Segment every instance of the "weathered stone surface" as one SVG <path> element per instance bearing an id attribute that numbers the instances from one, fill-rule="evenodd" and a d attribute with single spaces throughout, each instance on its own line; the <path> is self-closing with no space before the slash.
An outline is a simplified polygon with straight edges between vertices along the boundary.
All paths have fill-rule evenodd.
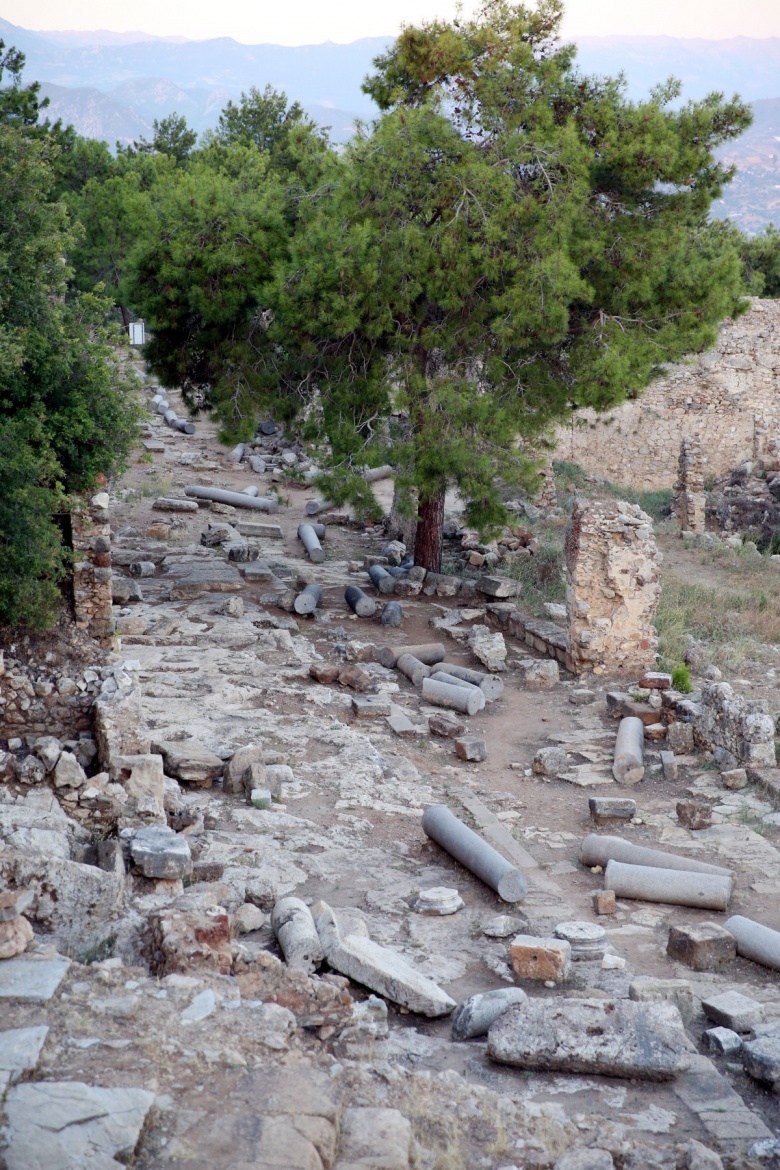
<path id="1" fill-rule="evenodd" d="M 690 755 L 694 749 L 694 732 L 693 727 L 690 723 L 677 721 L 667 725 L 667 740 L 670 748 L 675 755 Z"/>
<path id="2" fill-rule="evenodd" d="M 724 787 L 730 790 L 741 790 L 747 787 L 748 781 L 747 771 L 743 768 L 734 768 L 722 772 L 720 778 Z"/>
<path id="3" fill-rule="evenodd" d="M 35 1069 L 49 1029 L 45 1024 L 37 1026 L 12 1029 L 0 1033 L 0 1083 L 5 1073 L 7 1078 L 12 1084 L 23 1073 Z"/>
<path id="4" fill-rule="evenodd" d="M 397 1109 L 369 1107 L 351 1107 L 344 1110 L 340 1126 L 338 1154 L 332 1170 L 408 1170 L 412 1132 L 410 1122 Z"/>
<path id="5" fill-rule="evenodd" d="M 516 596 L 519 591 L 519 584 L 515 579 L 496 576 L 481 576 L 476 583 L 476 590 L 481 593 L 494 598 L 502 599 Z"/>
<path id="6" fill-rule="evenodd" d="M 41 760 L 47 772 L 51 772 L 55 766 L 60 756 L 62 749 L 60 742 L 55 736 L 43 736 L 36 740 L 33 750 L 36 756 Z"/>
<path id="7" fill-rule="evenodd" d="M 684 1021 L 689 1021 L 694 1013 L 694 1000 L 690 983 L 684 979 L 669 979 L 646 976 L 639 976 L 629 986 L 629 999 L 635 1002 L 646 1003 L 672 1003 Z"/>
<path id="8" fill-rule="evenodd" d="M 352 934 L 342 937 L 333 912 L 324 902 L 318 902 L 312 910 L 325 955 L 331 967 L 385 997 L 422 1015 L 434 1017 L 448 1014 L 458 1005 L 432 981 L 418 972 L 401 956 L 367 938 Z"/>
<path id="9" fill-rule="evenodd" d="M 444 738 L 455 738 L 461 735 L 465 732 L 466 728 L 465 724 L 453 718 L 443 715 L 436 714 L 428 717 L 428 724 L 431 734 Z"/>
<path id="10" fill-rule="evenodd" d="M 677 781 L 679 773 L 679 769 L 677 759 L 672 751 L 662 751 L 660 754 L 663 776 L 666 781 L 673 782 Z"/>
<path id="11" fill-rule="evenodd" d="M 243 795 L 245 791 L 245 781 L 249 772 L 250 766 L 263 760 L 263 746 L 256 744 L 250 744 L 238 749 L 224 768 L 224 792 L 236 795 Z"/>
<path id="12" fill-rule="evenodd" d="M 152 506 L 153 510 L 172 512 L 185 512 L 192 513 L 198 511 L 198 505 L 196 501 L 183 499 L 160 497 L 153 502 Z"/>
<path id="13" fill-rule="evenodd" d="M 733 936 L 720 924 L 712 922 L 703 922 L 670 927 L 666 954 L 697 971 L 714 970 L 736 958 L 736 942 Z"/>
<path id="14" fill-rule="evenodd" d="M 439 916 L 445 916 L 455 913 L 465 905 L 456 888 L 434 887 L 425 890 L 421 890 L 412 908 L 418 913 Z"/>
<path id="15" fill-rule="evenodd" d="M 695 726 L 697 740 L 716 752 L 722 767 L 724 758 L 732 768 L 743 765 L 763 767 L 775 765 L 774 722 L 767 712 L 765 703 L 760 700 L 748 700 L 736 693 L 727 682 L 704 682 L 701 697 L 701 712 Z"/>
<path id="16" fill-rule="evenodd" d="M 182 878 L 190 872 L 192 862 L 189 844 L 186 839 L 166 826 L 151 826 L 137 831 L 131 842 L 130 850 L 132 859 L 136 867 L 145 877 L 170 880 Z"/>
<path id="17" fill-rule="evenodd" d="M 556 685 L 560 679 L 560 670 L 557 660 L 547 658 L 525 663 L 523 667 L 523 680 L 526 686 L 531 689 L 547 689 Z"/>
<path id="18" fill-rule="evenodd" d="M 454 1041 L 461 1041 L 486 1035 L 494 1022 L 510 1007 L 525 1000 L 528 996 L 520 987 L 506 987 L 472 996 L 460 1005 L 453 1017 L 451 1034 Z"/>
<path id="19" fill-rule="evenodd" d="M 24 953 L 33 938 L 33 930 L 28 920 L 24 916 L 20 916 L 11 921 L 0 922 L 0 959 L 7 960 Z"/>
<path id="20" fill-rule="evenodd" d="M 132 755 L 117 757 L 112 763 L 113 778 L 122 785 L 127 795 L 129 804 L 126 813 L 135 815 L 144 820 L 165 823 L 165 779 L 163 769 L 163 761 L 160 755 L 150 753 L 143 755 Z"/>
<path id="21" fill-rule="evenodd" d="M 46 1003 L 52 998 L 70 966 L 70 960 L 62 957 L 46 960 L 30 958 L 11 959 L 0 964 L 0 999 L 22 1000 L 33 1003 Z"/>
<path id="22" fill-rule="evenodd" d="M 154 1093 L 138 1088 L 98 1088 L 77 1082 L 42 1081 L 35 1083 L 16 1085 L 6 1099 L 7 1138 L 6 1163 L 9 1170 L 104 1170 L 132 1160 L 147 1115 L 154 1101 Z"/>
<path id="23" fill-rule="evenodd" d="M 761 1036 L 755 1039 L 745 1041 L 742 1045 L 741 1053 L 744 1070 L 754 1079 L 770 1085 L 776 1093 L 780 1082 L 780 1036 Z"/>
<path id="24" fill-rule="evenodd" d="M 589 802 L 589 808 L 591 819 L 598 825 L 606 825 L 629 821 L 636 815 L 637 809 L 636 801 L 630 798 L 590 797 Z"/>
<path id="25" fill-rule="evenodd" d="M 486 625 L 476 624 L 468 632 L 468 644 L 473 653 L 489 672 L 493 673 L 505 670 L 507 651 L 503 635 L 498 632 L 493 632 Z"/>
<path id="26" fill-rule="evenodd" d="M 225 909 L 217 903 L 213 895 L 200 896 L 193 894 L 183 895 L 168 905 L 151 912 L 148 917 L 144 946 L 152 972 L 160 977 L 174 973 L 188 974 L 193 972 L 208 971 L 226 975 L 230 973 L 232 961 L 229 918 Z"/>
<path id="27" fill-rule="evenodd" d="M 205 787 L 210 787 L 213 780 L 222 774 L 224 765 L 222 760 L 194 737 L 179 741 L 155 741 L 154 748 L 163 755 L 167 772 L 183 782 Z"/>
<path id="28" fill-rule="evenodd" d="M 569 1149 L 556 1161 L 552 1170 L 614 1170 L 614 1162 L 612 1156 L 607 1150 L 593 1147 Z"/>
<path id="29" fill-rule="evenodd" d="M 3 891 L 0 895 L 0 922 L 11 922 L 28 909 L 34 900 L 32 891 L 24 889 Z"/>
<path id="30" fill-rule="evenodd" d="M 189 571 L 173 580 L 170 587 L 170 600 L 184 600 L 196 598 L 211 592 L 238 592 L 242 586 L 241 576 L 235 568 L 225 562 L 217 561 L 199 566 L 189 566 Z"/>
<path id="31" fill-rule="evenodd" d="M 391 716 L 392 710 L 392 702 L 388 697 L 381 696 L 353 696 L 351 701 L 353 713 L 359 718 L 386 718 Z"/>
<path id="32" fill-rule="evenodd" d="M 732 990 L 702 999 L 702 1008 L 705 1014 L 716 1023 L 739 1033 L 747 1032 L 762 1019 L 763 1010 L 759 1002 L 739 992 Z"/>
<path id="33" fill-rule="evenodd" d="M 594 892 L 592 896 L 594 912 L 600 915 L 611 915 L 616 913 L 616 896 L 614 890 L 602 890 Z"/>
<path id="34" fill-rule="evenodd" d="M 648 689 L 669 690 L 672 686 L 672 676 L 666 672 L 645 671 L 639 681 L 639 687 Z"/>
<path id="35" fill-rule="evenodd" d="M 81 788 L 86 782 L 86 775 L 80 763 L 72 752 L 62 751 L 52 772 L 53 783 L 56 788 Z"/>
<path id="36" fill-rule="evenodd" d="M 268 923 L 268 916 L 251 903 L 243 903 L 232 916 L 232 924 L 234 932 L 238 935 L 246 934 L 262 928 Z"/>
<path id="37" fill-rule="evenodd" d="M 525 979 L 551 981 L 558 983 L 564 982 L 570 973 L 571 955 L 571 946 L 567 941 L 551 938 L 542 938 L 521 934 L 513 939 L 510 946 L 510 953 L 512 968 L 517 976 Z"/>
<path id="38" fill-rule="evenodd" d="M 687 1056 L 692 1050 L 677 1009 L 668 1003 L 645 1004 L 625 1000 L 557 999 L 532 999 L 511 1008 L 491 1027 L 488 1036 L 488 1055 L 498 1062 L 541 1071 L 629 1077 L 652 1080 L 670 1080 L 688 1066 Z"/>
<path id="39" fill-rule="evenodd" d="M 603 927 L 595 923 L 583 921 L 570 921 L 557 924 L 554 932 L 555 937 L 566 941 L 570 944 L 572 961 L 587 961 L 601 959 L 605 953 L 606 939 L 606 933 Z"/>
<path id="40" fill-rule="evenodd" d="M 705 1046 L 722 1055 L 734 1055 L 741 1050 L 743 1042 L 740 1036 L 730 1029 L 719 1026 L 704 1031 L 703 1038 Z"/>
<path id="41" fill-rule="evenodd" d="M 566 542 L 566 558 L 568 578 L 567 603 L 569 650 L 574 668 L 579 673 L 583 671 L 628 673 L 647 668 L 653 662 L 658 638 L 653 621 L 660 593 L 659 574 L 660 558 L 653 535 L 652 520 L 638 506 L 616 501 L 577 500 L 575 504 Z"/>
<path id="42" fill-rule="evenodd" d="M 312 663 L 309 668 L 309 674 L 314 680 L 323 684 L 331 684 L 337 681 L 342 668 L 338 665 L 323 663 Z"/>
<path id="43" fill-rule="evenodd" d="M 292 1011 L 301 1026 L 308 1027 L 327 1025 L 341 1028 L 353 1017 L 353 1001 L 348 991 L 336 982 L 308 975 L 301 971 L 289 968 L 280 960 L 266 951 L 261 951 L 236 962 L 235 973 L 242 997 L 276 1003 Z"/>
<path id="44" fill-rule="evenodd" d="M 693 798 L 677 802 L 676 811 L 679 822 L 685 827 L 692 830 L 699 830 L 709 828 L 712 822 L 712 805 L 708 800 L 701 798 Z"/>
<path id="45" fill-rule="evenodd" d="M 340 671 L 338 678 L 340 685 L 348 687 L 359 692 L 364 692 L 370 689 L 373 685 L 373 680 L 371 675 L 354 662 Z M 386 713 L 389 714 L 389 708 Z"/>
<path id="46" fill-rule="evenodd" d="M 486 760 L 488 755 L 487 748 L 485 741 L 475 736 L 463 736 L 455 739 L 454 743 L 456 755 L 461 759 L 468 762 L 482 762 Z"/>
<path id="47" fill-rule="evenodd" d="M 539 749 L 534 756 L 532 763 L 532 769 L 535 774 L 556 778 L 568 769 L 569 763 L 567 752 L 560 746 L 550 746 Z"/>

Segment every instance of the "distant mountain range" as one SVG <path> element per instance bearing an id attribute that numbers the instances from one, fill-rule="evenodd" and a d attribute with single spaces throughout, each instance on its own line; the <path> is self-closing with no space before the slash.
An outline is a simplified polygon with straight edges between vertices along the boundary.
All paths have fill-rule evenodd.
<path id="1" fill-rule="evenodd" d="M 140 32 L 33 32 L 0 19 L 0 39 L 24 51 L 27 60 L 25 77 L 42 81 L 42 92 L 50 98 L 49 117 L 72 123 L 81 134 L 124 143 L 150 136 L 153 120 L 178 110 L 198 132 L 214 126 L 225 103 L 253 85 L 262 89 L 267 83 L 300 102 L 319 125 L 330 125 L 332 141 L 347 142 L 357 118 L 370 119 L 377 111 L 360 87 L 375 58 L 392 42 L 392 38 L 367 38 L 344 45 L 330 43 L 306 46 L 244 45 L 228 37 L 195 42 L 182 37 L 156 37 Z M 718 214 L 734 217 L 746 230 L 758 230 L 771 219 L 780 220 L 780 38 L 712 40 L 663 37 L 608 36 L 578 38 L 578 63 L 583 72 L 607 75 L 625 74 L 629 96 L 639 99 L 672 74 L 683 82 L 683 99 L 697 99 L 714 90 L 730 94 L 737 92 L 754 106 L 755 124 L 739 141 L 723 150 L 723 157 L 739 165 L 740 173 L 717 208 Z"/>

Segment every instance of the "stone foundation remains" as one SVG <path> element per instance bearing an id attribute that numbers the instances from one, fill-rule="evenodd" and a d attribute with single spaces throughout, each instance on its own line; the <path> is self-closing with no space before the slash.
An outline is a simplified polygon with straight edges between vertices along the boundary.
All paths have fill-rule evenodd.
<path id="1" fill-rule="evenodd" d="M 747 700 L 735 693 L 730 685 L 724 682 L 708 682 L 703 685 L 700 710 L 694 721 L 694 737 L 702 748 L 713 750 L 720 766 L 735 767 L 741 763 L 760 767 L 775 767 L 774 722 L 767 712 L 767 704 L 761 700 Z"/>
<path id="2" fill-rule="evenodd" d="M 93 702 L 101 687 L 100 668 L 90 668 L 82 672 L 56 670 L 10 658 L 6 661 L 0 651 L 0 738 L 51 735 L 68 740 L 91 730 Z"/>
<path id="3" fill-rule="evenodd" d="M 675 487 L 674 510 L 680 524 L 681 530 L 687 532 L 705 532 L 705 522 L 706 497 L 704 489 L 704 467 L 700 436 L 684 436 L 681 443 L 678 467 L 678 477 Z"/>
<path id="4" fill-rule="evenodd" d="M 654 665 L 658 635 L 652 624 L 660 594 L 658 570 L 661 558 L 656 546 L 650 518 L 637 506 L 621 502 L 576 500 L 566 540 L 568 649 L 572 668 L 576 673 L 591 671 L 598 674 L 634 673 Z"/>
<path id="5" fill-rule="evenodd" d="M 72 540 L 74 553 L 73 580 L 74 614 L 77 626 L 103 645 L 109 644 L 113 634 L 111 553 L 108 492 L 101 492 L 94 496 L 89 503 L 74 507 L 71 513 Z"/>
<path id="6" fill-rule="evenodd" d="M 780 470 L 778 457 L 780 384 L 780 300 L 750 298 L 750 310 L 737 320 L 724 322 L 715 349 L 693 357 L 687 363 L 667 367 L 666 375 L 652 384 L 640 397 L 602 415 L 586 410 L 577 412 L 570 425 L 556 434 L 557 457 L 578 463 L 590 474 L 642 489 L 669 489 L 675 482 L 678 453 L 683 435 L 695 432 L 700 436 L 705 456 L 705 475 L 719 476 L 751 458 L 773 454 Z"/>

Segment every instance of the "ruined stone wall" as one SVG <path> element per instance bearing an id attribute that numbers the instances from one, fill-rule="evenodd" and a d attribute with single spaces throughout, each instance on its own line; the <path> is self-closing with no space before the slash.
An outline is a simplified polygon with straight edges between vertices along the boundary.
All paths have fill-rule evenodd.
<path id="1" fill-rule="evenodd" d="M 678 477 L 675 487 L 674 511 L 683 532 L 705 532 L 706 497 L 704 489 L 704 460 L 700 437 L 696 436 L 684 436 L 680 448 L 678 468 Z"/>
<path id="2" fill-rule="evenodd" d="M 92 707 L 101 685 L 99 668 L 90 668 L 85 672 L 69 673 L 13 658 L 4 658 L 0 651 L 0 738 L 52 735 L 65 740 L 76 738 L 79 733 L 91 731 L 92 724 Z"/>
<path id="3" fill-rule="evenodd" d="M 769 715 L 766 700 L 748 700 L 735 693 L 730 685 L 724 682 L 706 682 L 702 689 L 700 712 L 694 722 L 695 736 L 700 745 L 714 751 L 721 766 L 735 767 L 742 764 L 775 767 L 775 724 Z"/>
<path id="4" fill-rule="evenodd" d="M 652 623 L 660 596 L 659 567 L 661 558 L 656 546 L 650 518 L 636 505 L 612 501 L 576 500 L 566 539 L 568 649 L 572 666 L 576 673 L 591 671 L 598 674 L 634 673 L 654 665 L 658 635 Z"/>
<path id="5" fill-rule="evenodd" d="M 688 363 L 669 367 L 666 376 L 653 383 L 640 398 L 601 416 L 591 411 L 579 411 L 568 428 L 561 428 L 556 437 L 558 459 L 574 461 L 593 474 L 623 485 L 646 489 L 671 488 L 675 482 L 681 440 L 685 434 L 698 434 L 703 445 L 705 476 L 720 476 L 747 459 L 763 455 L 763 447 L 780 439 L 780 300 L 751 298 L 751 308 L 742 318 L 724 323 L 715 349 L 694 357 Z"/>
<path id="6" fill-rule="evenodd" d="M 113 637 L 111 552 L 108 493 L 102 492 L 94 496 L 88 504 L 78 504 L 71 511 L 72 540 L 74 553 L 73 576 L 74 614 L 76 625 L 102 645 L 108 645 Z"/>

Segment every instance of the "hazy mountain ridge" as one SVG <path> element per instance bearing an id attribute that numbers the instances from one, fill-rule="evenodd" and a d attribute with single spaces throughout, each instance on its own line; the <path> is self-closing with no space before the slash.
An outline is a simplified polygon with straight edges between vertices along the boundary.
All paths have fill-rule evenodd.
<path id="1" fill-rule="evenodd" d="M 27 54 L 26 77 L 43 81 L 42 91 L 51 98 L 50 117 L 72 123 L 81 134 L 126 143 L 150 134 L 152 121 L 178 110 L 199 133 L 215 125 L 222 107 L 249 87 L 270 84 L 300 102 L 320 125 L 332 126 L 331 140 L 342 143 L 350 137 L 356 118 L 370 118 L 377 112 L 360 87 L 375 58 L 393 38 L 367 38 L 345 45 L 329 43 L 305 46 L 244 45 L 228 37 L 202 41 L 155 37 L 145 33 L 33 32 L 0 19 L 0 37 Z M 656 37 L 578 37 L 578 64 L 583 73 L 625 74 L 629 96 L 639 99 L 672 74 L 683 82 L 683 99 L 697 99 L 712 91 L 737 92 L 754 106 L 755 126 L 720 154 L 739 167 L 739 174 L 715 209 L 717 214 L 732 217 L 747 231 L 759 230 L 772 219 L 780 220 L 780 38 L 715 40 Z"/>

